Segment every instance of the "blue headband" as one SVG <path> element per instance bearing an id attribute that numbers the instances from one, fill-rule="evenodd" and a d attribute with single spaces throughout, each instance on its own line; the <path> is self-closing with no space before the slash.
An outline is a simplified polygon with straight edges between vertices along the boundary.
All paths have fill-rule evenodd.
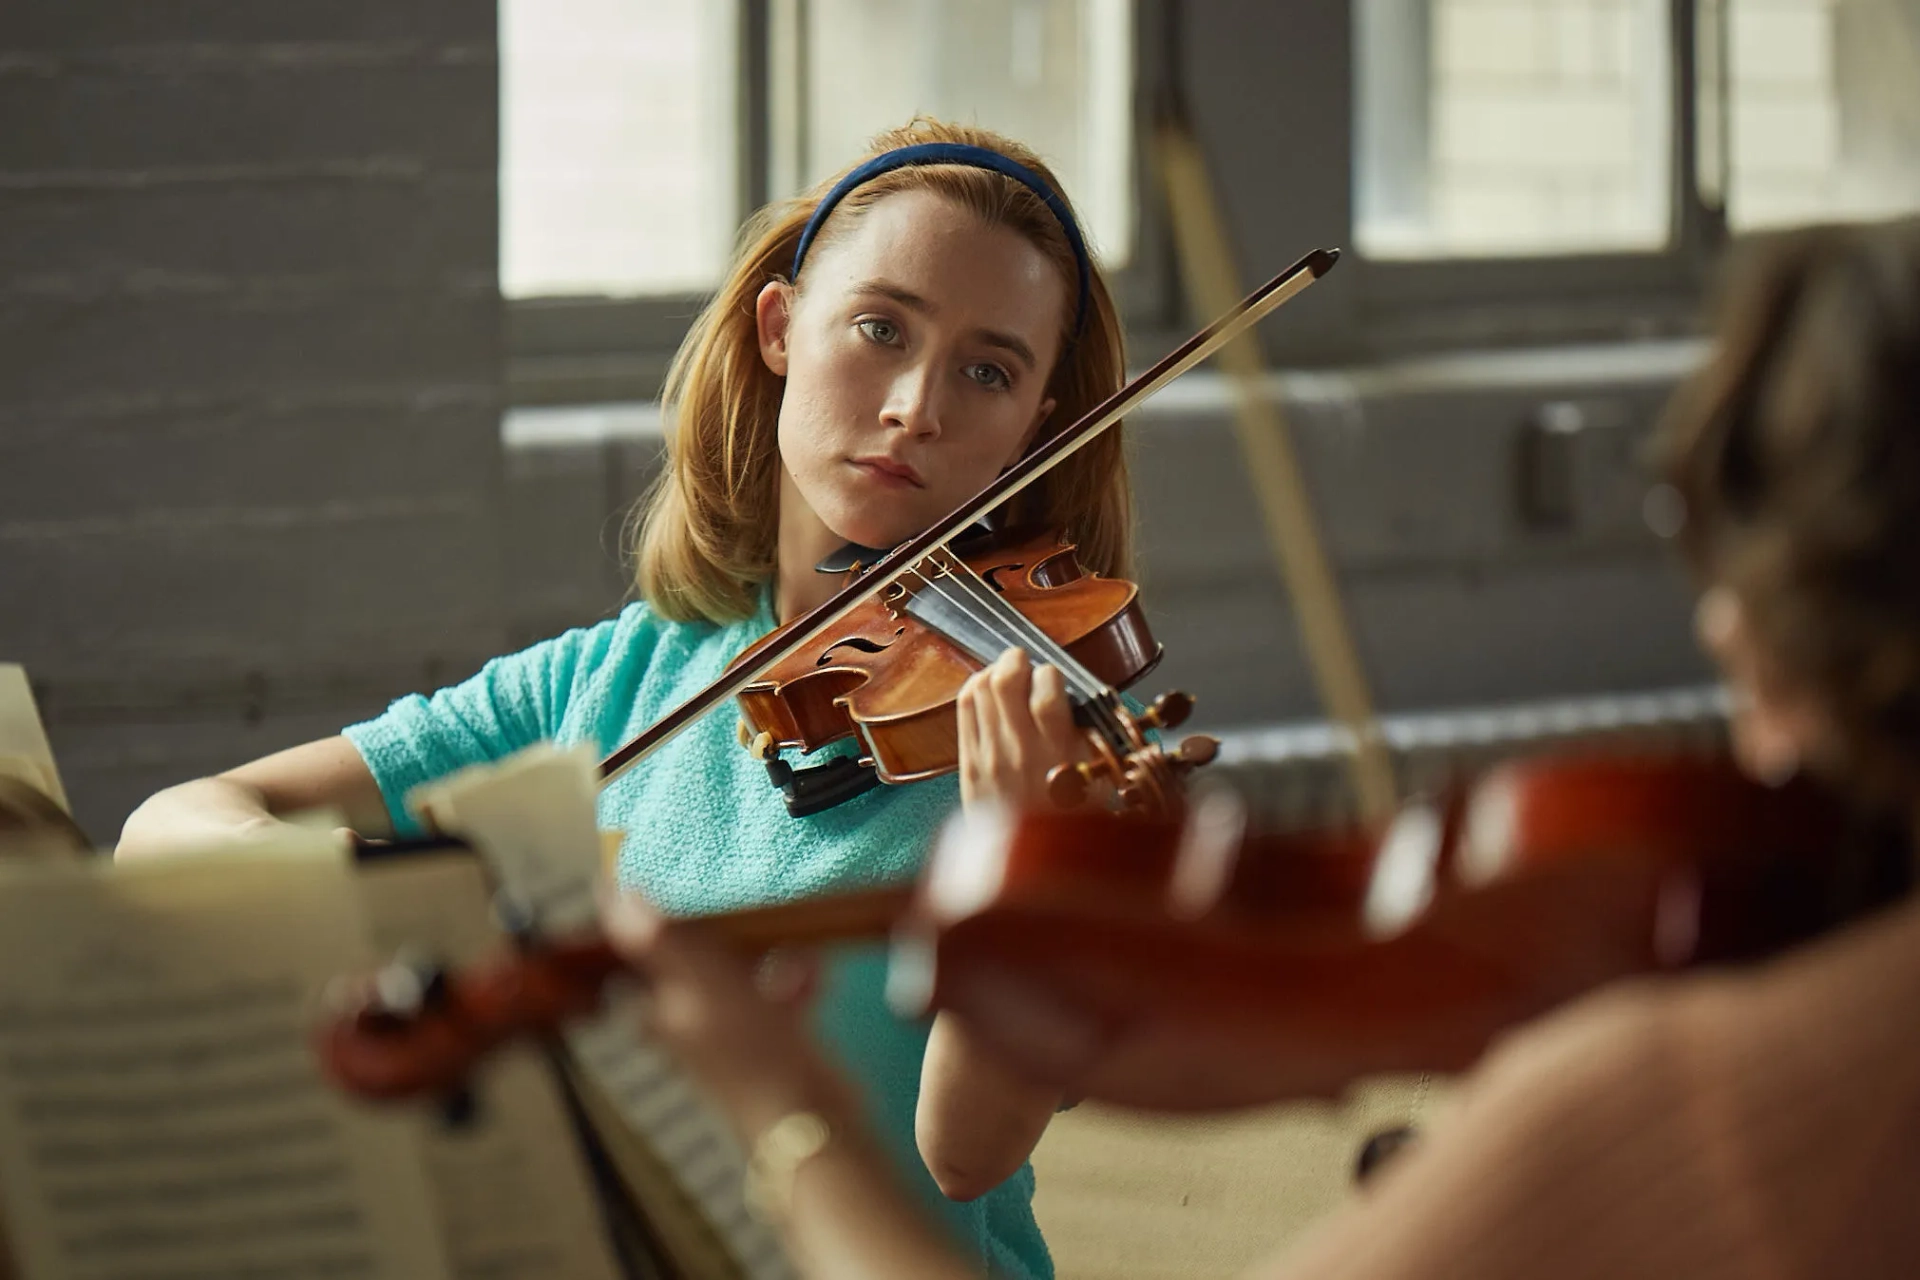
<path id="1" fill-rule="evenodd" d="M 1073 336 L 1077 339 L 1083 330 L 1089 303 L 1091 268 L 1082 235 L 1065 202 L 1035 172 L 998 152 L 968 144 L 934 142 L 912 145 L 889 151 L 862 163 L 842 178 L 821 200 L 803 230 L 795 252 L 791 277 L 796 281 L 809 246 L 833 209 L 848 192 L 880 175 L 903 167 L 950 164 L 992 171 L 1016 180 L 1042 200 L 1061 226 L 1074 255 L 1078 272 L 1078 296 Z"/>

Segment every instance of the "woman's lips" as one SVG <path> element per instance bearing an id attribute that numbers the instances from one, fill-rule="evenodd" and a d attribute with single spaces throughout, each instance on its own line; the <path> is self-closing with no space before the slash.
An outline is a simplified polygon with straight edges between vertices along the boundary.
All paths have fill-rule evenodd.
<path id="1" fill-rule="evenodd" d="M 881 482 L 901 487 L 924 488 L 924 482 L 918 473 L 909 465 L 881 456 L 869 456 L 851 459 L 853 465 Z"/>

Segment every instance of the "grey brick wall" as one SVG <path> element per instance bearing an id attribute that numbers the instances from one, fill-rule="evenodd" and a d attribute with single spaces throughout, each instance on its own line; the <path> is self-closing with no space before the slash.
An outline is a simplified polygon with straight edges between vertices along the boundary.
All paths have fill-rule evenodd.
<path id="1" fill-rule="evenodd" d="M 1691 344 L 1658 343 L 1599 350 L 1456 358 L 1353 372 L 1282 376 L 1274 380 L 1297 440 L 1320 522 L 1379 709 L 1402 712 L 1691 686 L 1711 677 L 1689 631 L 1690 594 L 1671 550 L 1650 532 L 1642 516 L 1644 440 L 1676 377 L 1698 353 Z M 1170 389 L 1128 422 L 1144 606 L 1166 656 L 1142 691 L 1182 688 L 1198 697 L 1195 726 L 1218 730 L 1322 715 L 1289 601 L 1273 562 L 1218 377 L 1202 371 Z M 627 588 L 617 557 L 620 518 L 658 468 L 657 425 L 646 412 L 520 409 L 508 431 L 516 627 L 529 638 L 605 615 Z M 1549 416 L 1561 426 L 1546 478 L 1566 501 L 1544 521 L 1530 493 L 1525 440 Z"/>
<path id="2" fill-rule="evenodd" d="M 0 8 L 0 611 L 0 652 L 33 673 L 81 818 L 102 842 L 146 790 L 331 730 L 400 692 L 463 673 L 507 644 L 499 435 L 502 310 L 496 282 L 497 55 L 495 6 L 485 0 L 333 0 L 326 4 L 265 4 L 241 0 L 16 0 Z"/>
<path id="3" fill-rule="evenodd" d="M 1382 710 L 1409 711 L 1686 685 L 1711 678 L 1690 632 L 1690 592 L 1676 558 L 1643 521 L 1645 438 L 1692 349 L 1686 344 L 1649 344 L 1608 353 L 1552 351 L 1505 357 L 1459 357 L 1408 368 L 1284 377 L 1280 388 L 1375 701 Z M 1182 407 L 1177 388 L 1131 423 L 1146 609 L 1169 656 L 1149 680 L 1189 690 L 1199 698 L 1195 718 L 1214 728 L 1318 717 L 1322 710 L 1225 407 Z M 1567 501 L 1542 521 L 1531 498 L 1525 440 L 1549 414 L 1563 425 L 1547 465 Z"/>
<path id="4" fill-rule="evenodd" d="M 0 0 L 0 657 L 29 665 L 82 821 L 107 843 L 130 807 L 155 788 L 335 730 L 398 694 L 463 677 L 488 656 L 607 614 L 627 595 L 619 519 L 657 468 L 659 438 L 629 422 L 501 447 L 502 312 L 497 292 L 497 17 L 491 0 Z M 1687 594 L 1668 554 L 1641 525 L 1635 448 L 1680 366 L 1668 354 L 1630 349 L 1585 361 L 1569 354 L 1287 378 L 1283 388 L 1379 704 L 1390 711 L 1690 684 L 1707 674 L 1687 635 Z M 1169 657 L 1148 683 L 1194 691 L 1201 725 L 1219 728 L 1316 715 L 1316 700 L 1221 401 L 1175 389 L 1133 425 L 1147 608 Z M 1216 154 L 1263 157 L 1221 169 L 1228 216 L 1254 275 L 1346 225 L 1346 184 L 1299 177 L 1344 170 L 1345 132 L 1291 129 L 1277 97 L 1246 89 L 1271 78 L 1328 75 L 1348 36 L 1324 14 L 1276 54 L 1241 28 L 1280 20 L 1257 9 L 1198 29 L 1187 49 L 1196 122 Z M 1544 403 L 1577 404 L 1583 429 L 1555 440 L 1558 512 L 1541 522 L 1520 489 L 1523 437 Z M 1354 303 L 1353 276 L 1340 272 L 1278 328 L 1338 328 Z"/>

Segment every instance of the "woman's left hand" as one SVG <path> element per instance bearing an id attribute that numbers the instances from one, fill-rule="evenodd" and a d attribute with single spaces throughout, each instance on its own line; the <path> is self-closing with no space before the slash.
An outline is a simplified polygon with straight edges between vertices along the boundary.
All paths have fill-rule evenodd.
<path id="1" fill-rule="evenodd" d="M 611 943 L 646 978 L 651 997 L 648 1030 L 676 1054 L 730 1118 L 743 1141 L 749 1145 L 774 1122 L 796 1111 L 812 1111 L 846 1124 L 858 1113 L 851 1086 L 817 1046 L 808 1030 L 806 1013 L 815 986 L 816 966 L 811 954 L 772 952 L 756 967 L 695 922 L 671 922 L 636 894 L 619 894 L 603 902 L 602 925 Z"/>
<path id="2" fill-rule="evenodd" d="M 1074 723 L 1062 673 L 1051 664 L 1034 669 L 1024 651 L 1009 648 L 995 663 L 972 675 L 963 686 L 957 700 L 960 787 L 963 804 L 992 800 L 1017 808 L 1046 804 L 1046 778 L 1056 765 L 1085 758 L 1086 747 Z"/>

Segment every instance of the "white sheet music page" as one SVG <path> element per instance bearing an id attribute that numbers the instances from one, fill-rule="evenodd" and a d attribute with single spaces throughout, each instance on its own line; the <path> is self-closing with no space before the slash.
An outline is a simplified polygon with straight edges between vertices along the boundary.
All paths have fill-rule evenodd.
<path id="1" fill-rule="evenodd" d="M 307 1044 L 317 993 L 334 975 L 364 969 L 371 959 L 355 881 L 336 840 L 296 832 L 270 846 L 141 864 L 94 862 L 0 863 L 0 1207 L 19 1280 L 433 1280 L 449 1277 L 414 1123 L 352 1105 L 325 1082 Z"/>
<path id="2" fill-rule="evenodd" d="M 461 836 L 477 845 L 504 893 L 531 913 L 538 930 L 552 936 L 594 928 L 597 920 L 595 889 L 601 873 L 601 844 L 596 815 L 597 781 L 595 756 L 583 746 L 565 749 L 538 743 L 497 764 L 474 766 L 415 789 L 407 798 L 408 807 L 437 830 Z"/>
<path id="3" fill-rule="evenodd" d="M 17 664 L 0 663 L 0 775 L 15 777 L 55 800 L 65 810 L 71 811 L 25 670 Z"/>
<path id="4" fill-rule="evenodd" d="M 464 836 L 479 848 L 504 892 L 534 911 L 536 926 L 555 937 L 591 925 L 596 917 L 595 890 L 602 873 L 603 852 L 596 821 L 597 763 L 590 751 L 540 745 L 521 752 L 498 765 L 470 769 L 414 791 L 407 802 L 443 830 Z M 639 1009 L 629 1000 L 614 998 L 608 1015 L 569 1028 L 566 1043 L 585 1072 L 674 1174 L 704 1216 L 724 1238 L 750 1280 L 783 1280 L 793 1274 L 776 1233 L 748 1212 L 743 1197 L 744 1157 L 726 1122 L 667 1053 L 644 1037 Z"/>
<path id="5" fill-rule="evenodd" d="M 516 1045 L 490 1058 L 473 1080 L 475 1115 L 463 1126 L 430 1123 L 426 1137 L 427 1169 L 438 1202 L 456 1280 L 619 1280 L 620 1274 L 596 1206 L 596 1193 L 554 1073 L 536 1048 Z M 491 922 L 488 887 L 478 862 L 469 855 L 432 855 L 370 862 L 359 873 L 377 945 L 385 955 L 406 948 L 423 948 L 445 962 L 468 963 L 506 944 L 504 936 Z"/>

